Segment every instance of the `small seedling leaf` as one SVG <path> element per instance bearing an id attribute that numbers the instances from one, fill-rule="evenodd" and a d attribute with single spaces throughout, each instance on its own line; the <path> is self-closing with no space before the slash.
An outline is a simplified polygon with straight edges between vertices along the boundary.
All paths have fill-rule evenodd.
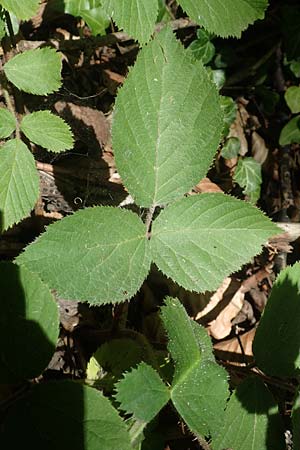
<path id="1" fill-rule="evenodd" d="M 49 111 L 39 111 L 26 115 L 21 122 L 21 129 L 30 141 L 54 152 L 59 152 L 73 148 L 73 138 L 72 133 L 68 125 L 63 120 L 63 119 L 53 114 Z"/>
<path id="2" fill-rule="evenodd" d="M 4 71 L 7 78 L 11 82 L 21 90 L 28 93 L 39 95 L 47 95 L 59 89 L 61 85 L 61 69 L 62 65 L 60 55 L 53 49 L 46 47 L 45 48 L 31 49 L 15 56 L 4 65 Z"/>
<path id="3" fill-rule="evenodd" d="M 225 277 L 237 270 L 251 258 L 260 252 L 262 246 L 270 236 L 281 233 L 279 229 L 259 210 L 248 203 L 223 194 L 201 194 L 181 199 L 175 202 L 163 211 L 154 222 L 152 227 L 151 250 L 153 260 L 160 270 L 186 289 L 200 292 L 211 291 L 217 288 Z"/>
<path id="4" fill-rule="evenodd" d="M 148 274 L 150 267 L 150 255 L 145 226 L 137 215 L 127 210 L 109 207 L 94 207 L 79 211 L 48 227 L 47 231 L 32 244 L 26 248 L 25 252 L 18 257 L 19 262 L 26 265 L 30 270 L 37 272 L 50 287 L 57 290 L 61 297 L 99 304 L 120 302 L 132 297 L 137 291 Z"/>
<path id="5" fill-rule="evenodd" d="M 165 27 L 152 42 L 142 49 L 135 65 L 117 96 L 113 126 L 113 145 L 117 166 L 124 183 L 137 203 L 142 206 L 161 205 L 177 198 L 194 186 L 206 173 L 217 149 L 222 129 L 222 117 L 217 90 L 200 61 L 195 61 L 176 39 L 171 30 Z"/>
<path id="6" fill-rule="evenodd" d="M 240 159 L 236 168 L 233 179 L 243 188 L 243 193 L 249 197 L 251 203 L 255 204 L 259 198 L 260 194 L 260 188 L 262 181 L 261 168 L 261 164 L 251 157 L 246 157 Z"/>
<path id="7" fill-rule="evenodd" d="M 286 102 L 290 109 L 292 113 L 299 113 L 300 111 L 300 87 L 298 86 L 290 86 L 285 93 L 285 98 Z"/>
<path id="8" fill-rule="evenodd" d="M 35 204 L 38 198 L 39 192 L 39 177 L 35 166 L 35 162 L 31 153 L 25 144 L 20 139 L 16 139 L 6 142 L 0 149 L 0 204 L 1 218 L 0 229 L 5 230 L 29 215 Z"/>
<path id="9" fill-rule="evenodd" d="M 59 332 L 59 318 L 57 305 L 47 286 L 41 281 L 37 275 L 30 272 L 24 267 L 20 267 L 10 262 L 1 262 L 0 267 L 1 301 L 0 334 L 1 345 L 0 354 L 0 382 L 10 384 L 39 376 L 48 364 L 55 350 Z"/>
<path id="10" fill-rule="evenodd" d="M 300 116 L 298 115 L 292 119 L 285 125 L 281 131 L 280 135 L 279 142 L 281 146 L 289 145 L 293 143 L 300 143 Z"/>

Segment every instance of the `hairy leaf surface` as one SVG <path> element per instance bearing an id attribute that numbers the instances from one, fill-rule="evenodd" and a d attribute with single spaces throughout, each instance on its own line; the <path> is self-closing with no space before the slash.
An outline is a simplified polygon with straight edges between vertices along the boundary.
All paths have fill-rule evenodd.
<path id="1" fill-rule="evenodd" d="M 79 211 L 48 227 L 47 231 L 32 244 L 17 258 L 20 263 L 26 265 L 29 269 L 38 273 L 41 277 L 51 288 L 56 289 L 63 298 L 85 301 L 99 304 L 119 302 L 132 297 L 137 291 L 146 277 L 150 268 L 150 258 L 145 226 L 137 215 L 129 211 L 110 207 L 94 207 Z"/>
<path id="2" fill-rule="evenodd" d="M 0 229 L 5 230 L 28 215 L 33 208 L 38 197 L 39 191 L 39 179 L 33 156 L 25 144 L 20 139 L 16 139 L 6 142 L 0 149 L 0 212 L 1 214 Z"/>
<path id="3" fill-rule="evenodd" d="M 164 204 L 184 194 L 206 174 L 217 148 L 222 130 L 222 117 L 217 90 L 201 63 L 192 59 L 189 51 L 185 51 L 170 29 L 164 28 L 152 42 L 142 49 L 135 65 L 117 96 L 113 126 L 113 145 L 118 169 L 126 187 L 139 205 L 147 206 Z"/>
<path id="4" fill-rule="evenodd" d="M 55 350 L 59 332 L 59 321 L 57 305 L 47 286 L 41 281 L 37 275 L 30 272 L 24 267 L 19 267 L 15 264 L 3 261 L 0 265 L 1 304 L 0 327 L 0 379 L 1 383 L 15 383 L 39 376 L 48 364 Z"/>
<path id="5" fill-rule="evenodd" d="M 116 399 L 120 404 L 121 409 L 125 411 L 128 414 L 133 414 L 134 418 L 144 422 L 149 423 L 158 413 L 171 397 L 168 389 L 161 379 L 156 371 L 150 366 L 145 363 L 140 363 L 138 367 L 131 370 L 131 372 L 125 374 L 123 379 L 120 380 L 116 385 L 117 394 L 116 395 Z"/>
<path id="6" fill-rule="evenodd" d="M 227 372 L 215 363 L 212 352 L 209 356 L 210 350 L 205 337 L 203 354 L 199 344 L 201 339 L 202 328 L 199 334 L 196 330 L 197 325 L 190 320 L 178 299 L 167 298 L 166 305 L 162 309 L 162 319 L 169 338 L 168 348 L 175 363 L 175 373 L 171 390 L 171 398 L 174 405 L 191 430 L 196 434 L 216 436 L 223 422 L 223 415 L 228 394 Z"/>
<path id="7" fill-rule="evenodd" d="M 217 0 L 178 0 L 183 9 L 194 20 L 209 31 L 219 36 L 226 37 L 231 36 L 240 37 L 242 31 L 255 21 L 258 19 L 263 19 L 265 10 L 268 5 L 268 0 L 228 0 L 225 2 Z"/>
<path id="8" fill-rule="evenodd" d="M 120 29 L 125 29 L 123 30 L 142 44 L 146 43 L 149 39 L 154 30 L 154 27 L 158 12 L 158 4 L 157 0 L 124 0 L 121 2 L 118 0 L 102 0 L 103 6 L 109 16 L 111 16 Z"/>
<path id="9" fill-rule="evenodd" d="M 35 450 L 41 449 L 46 450 L 64 450 L 68 449 L 81 450 L 121 450 L 131 450 L 129 435 L 124 423 L 107 398 L 98 390 L 72 381 L 61 381 L 37 384 L 33 386 L 28 396 L 21 399 L 10 409 L 8 416 L 2 427 L 1 443 L 4 443 L 4 448 L 11 448 L 15 449 L 23 447 Z M 16 433 L 16 423 L 18 428 Z"/>
<path id="10" fill-rule="evenodd" d="M 186 289 L 201 292 L 213 290 L 217 288 L 225 277 L 238 269 L 252 257 L 261 252 L 261 247 L 269 237 L 280 232 L 276 226 L 256 208 L 247 203 L 223 194 L 201 194 L 181 199 L 166 208 L 153 223 L 151 243 L 151 250 L 153 260 L 160 270 Z"/>
<path id="11" fill-rule="evenodd" d="M 59 152 L 73 148 L 73 137 L 70 129 L 63 119 L 53 114 L 49 111 L 38 111 L 27 115 L 23 119 L 21 123 L 21 129 L 30 141 L 54 152 Z"/>
<path id="12" fill-rule="evenodd" d="M 25 20 L 32 18 L 37 12 L 39 7 L 40 0 L 21 0 L 23 1 L 15 0 L 0 0 L 0 5 L 1 5 L 7 10 L 15 15 L 18 19 Z"/>
<path id="13" fill-rule="evenodd" d="M 8 110 L 4 108 L 0 108 L 0 138 L 6 138 L 10 136 L 12 134 L 16 127 L 16 120 L 12 113 Z"/>
<path id="14" fill-rule="evenodd" d="M 283 450 L 285 447 L 283 429 L 278 412 L 278 408 L 276 403 L 270 392 L 260 379 L 252 377 L 243 382 L 232 395 L 228 403 L 225 413 L 225 419 L 218 438 L 212 442 L 212 446 L 213 450 L 221 450 L 229 448 L 240 450 L 270 450 Z"/>
<path id="15" fill-rule="evenodd" d="M 60 55 L 53 49 L 47 47 L 29 50 L 15 56 L 4 65 L 4 71 L 7 78 L 19 89 L 32 94 L 41 95 L 47 95 L 59 89 L 61 85 L 61 69 L 62 65 Z"/>
<path id="16" fill-rule="evenodd" d="M 300 329 L 298 325 L 300 320 L 300 263 L 297 263 L 292 266 L 282 271 L 277 278 L 274 284 L 269 298 L 257 329 L 253 345 L 253 349 L 256 362 L 260 368 L 270 375 L 279 376 L 294 376 L 299 373 L 300 365 Z"/>

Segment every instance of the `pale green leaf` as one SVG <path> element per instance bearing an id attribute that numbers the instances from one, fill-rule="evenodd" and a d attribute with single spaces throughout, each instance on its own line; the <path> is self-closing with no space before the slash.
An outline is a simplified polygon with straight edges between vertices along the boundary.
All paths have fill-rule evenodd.
<path id="1" fill-rule="evenodd" d="M 166 306 L 162 307 L 162 319 L 168 335 L 169 340 L 168 347 L 175 364 L 175 375 L 172 383 L 171 398 L 174 405 L 193 433 L 204 436 L 210 434 L 216 437 L 223 422 L 223 417 L 226 401 L 229 395 L 226 371 L 215 363 L 212 353 L 212 347 L 208 345 L 206 334 L 202 345 L 203 332 L 201 328 L 196 332 L 198 325 L 190 320 L 178 299 L 168 298 L 166 302 Z"/>
<path id="2" fill-rule="evenodd" d="M 159 412 L 170 399 L 170 394 L 168 389 L 161 379 L 156 371 L 150 366 L 142 362 L 138 367 L 125 374 L 123 379 L 120 380 L 116 385 L 117 394 L 115 395 L 116 399 L 120 404 L 120 408 L 128 414 L 133 414 L 134 418 L 139 420 L 145 423 L 149 423 Z"/>
<path id="3" fill-rule="evenodd" d="M 11 13 L 12 13 L 19 19 L 26 20 L 31 18 L 35 15 L 37 14 L 40 2 L 40 0 L 0 0 L 0 5 Z"/>
<path id="4" fill-rule="evenodd" d="M 2 230 L 5 230 L 29 215 L 35 204 L 38 198 L 39 192 L 39 177 L 35 166 L 35 162 L 31 153 L 25 144 L 20 139 L 16 139 L 6 142 L 0 149 L 0 210 L 2 217 Z"/>
<path id="5" fill-rule="evenodd" d="M 205 175 L 212 161 L 218 145 L 222 128 L 222 117 L 217 90 L 200 62 L 194 60 L 176 39 L 170 29 L 164 28 L 152 42 L 142 49 L 135 65 L 117 96 L 113 126 L 113 145 L 118 169 L 124 183 L 137 203 L 144 206 L 164 204 L 184 194 Z"/>
<path id="6" fill-rule="evenodd" d="M 290 86 L 285 93 L 285 98 L 286 102 L 290 109 L 292 113 L 299 113 L 300 111 L 300 87 L 298 86 Z"/>
<path id="7" fill-rule="evenodd" d="M 226 141 L 221 151 L 221 156 L 226 159 L 238 158 L 237 157 L 241 148 L 241 144 L 239 138 L 235 137 L 231 137 L 226 140 Z"/>
<path id="8" fill-rule="evenodd" d="M 73 148 L 73 138 L 72 133 L 68 125 L 59 117 L 46 110 L 47 111 L 38 111 L 24 116 L 20 127 L 22 131 L 30 141 L 54 152 L 59 152 Z"/>
<path id="9" fill-rule="evenodd" d="M 75 16 L 81 16 L 82 9 L 87 11 L 90 9 L 96 8 L 100 7 L 101 3 L 101 0 L 64 0 L 64 12 Z"/>
<path id="10" fill-rule="evenodd" d="M 256 362 L 260 368 L 269 374 L 276 376 L 293 376 L 299 373 L 300 365 L 300 329 L 298 325 L 300 320 L 300 263 L 297 263 L 281 272 L 274 283 L 271 293 L 257 329 L 253 345 L 253 349 Z"/>
<path id="11" fill-rule="evenodd" d="M 215 53 L 215 48 L 213 44 L 210 40 L 210 36 L 209 35 L 206 31 L 202 29 L 198 29 L 197 32 L 197 39 L 192 42 L 189 46 L 189 51 L 190 49 L 195 59 L 201 60 L 203 64 L 206 64 L 211 61 Z"/>
<path id="12" fill-rule="evenodd" d="M 98 35 L 96 34 L 104 35 L 105 33 L 106 28 L 110 25 L 110 21 L 106 13 L 104 12 L 102 7 L 97 7 L 99 8 L 95 8 L 87 10 L 82 10 L 80 14 L 80 15 L 84 20 L 90 29 L 93 35 Z"/>
<path id="13" fill-rule="evenodd" d="M 150 38 L 153 32 L 158 12 L 158 0 L 123 0 L 121 3 L 120 0 L 102 0 L 103 7 L 109 16 L 111 16 L 119 28 L 124 29 L 124 31 L 142 44 L 146 43 Z"/>
<path id="14" fill-rule="evenodd" d="M 55 350 L 59 332 L 59 318 L 57 305 L 48 287 L 41 281 L 37 275 L 30 272 L 24 267 L 20 267 L 10 262 L 1 262 L 0 266 L 1 304 L 0 327 L 0 382 L 10 384 L 39 376 L 48 364 Z"/>
<path id="15" fill-rule="evenodd" d="M 292 411 L 292 415 L 293 433 L 293 450 L 300 450 L 300 393 L 298 390 L 298 392 L 295 399 Z"/>
<path id="16" fill-rule="evenodd" d="M 223 194 L 201 194 L 181 199 L 166 208 L 153 223 L 151 243 L 151 250 L 153 260 L 160 270 L 186 289 L 201 292 L 213 290 L 217 288 L 225 277 L 237 270 L 252 257 L 259 253 L 263 244 L 273 235 L 281 233 L 279 229 L 259 210 L 248 203 Z"/>
<path id="17" fill-rule="evenodd" d="M 47 95 L 59 89 L 61 85 L 61 70 L 62 64 L 60 54 L 53 49 L 46 47 L 45 48 L 31 49 L 15 56 L 4 65 L 4 71 L 7 78 L 19 89 L 32 94 L 41 95 Z"/>
<path id="18" fill-rule="evenodd" d="M 148 274 L 150 267 L 150 259 L 149 244 L 146 235 L 146 229 L 143 223 L 137 215 L 127 210 L 109 207 L 96 207 L 83 209 L 48 227 L 46 232 L 38 238 L 36 242 L 27 247 L 24 253 L 17 258 L 19 262 L 26 265 L 30 270 L 37 272 L 50 287 L 57 290 L 61 297 L 99 304 L 120 302 L 130 298 L 135 294 Z"/>
<path id="19" fill-rule="evenodd" d="M 234 181 L 238 183 L 243 189 L 243 193 L 248 196 L 249 196 L 251 203 L 256 203 L 260 195 L 260 188 L 262 181 L 261 168 L 261 164 L 251 157 L 240 158 L 233 177 Z"/>
<path id="20" fill-rule="evenodd" d="M 125 424 L 109 401 L 100 391 L 82 384 L 70 381 L 62 381 L 37 384 L 33 385 L 30 392 L 24 396 L 11 407 L 5 421 L 2 425 L 1 443 L 4 447 L 13 449 L 26 448 L 33 450 L 65 450 L 69 449 L 78 450 L 132 450 L 127 430 Z"/>
<path id="21" fill-rule="evenodd" d="M 285 444 L 282 424 L 278 412 L 278 408 L 271 394 L 262 381 L 258 378 L 251 377 L 243 382 L 232 395 L 228 403 L 225 414 L 225 419 L 218 438 L 212 442 L 212 450 L 219 450 L 228 449 L 241 450 L 283 450 L 286 448 Z"/>
<path id="22" fill-rule="evenodd" d="M 0 108 L 0 138 L 6 138 L 10 136 L 12 134 L 16 127 L 16 120 L 12 113 L 8 110 L 4 108 Z"/>
<path id="23" fill-rule="evenodd" d="M 285 125 L 281 131 L 280 135 L 279 142 L 281 146 L 289 145 L 293 143 L 300 143 L 300 116 L 297 116 L 292 119 Z"/>
<path id="24" fill-rule="evenodd" d="M 210 32 L 223 37 L 233 36 L 237 37 L 241 37 L 241 32 L 258 19 L 263 19 L 265 11 L 268 5 L 268 0 L 227 0 L 225 3 L 218 0 L 179 0 L 179 3 L 183 9 L 191 18 Z"/>

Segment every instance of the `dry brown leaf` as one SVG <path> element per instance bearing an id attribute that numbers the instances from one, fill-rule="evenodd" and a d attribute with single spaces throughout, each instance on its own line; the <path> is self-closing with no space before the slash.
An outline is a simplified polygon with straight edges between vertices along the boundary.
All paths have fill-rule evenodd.
<path id="1" fill-rule="evenodd" d="M 235 337 L 231 339 L 214 344 L 215 354 L 223 360 L 246 362 L 240 357 L 245 355 L 247 362 L 253 358 L 252 345 L 255 334 L 256 329 L 254 328 L 239 336 L 239 338 Z"/>
<path id="2" fill-rule="evenodd" d="M 221 312 L 216 319 L 212 321 L 209 325 L 208 330 L 211 336 L 217 339 L 222 339 L 229 335 L 231 331 L 232 325 L 232 321 L 242 309 L 244 300 L 245 294 L 243 286 L 241 286 L 236 292 L 229 303 Z"/>
<path id="3" fill-rule="evenodd" d="M 223 192 L 221 188 L 216 184 L 212 182 L 208 177 L 204 178 L 194 187 L 194 191 L 198 193 L 204 193 L 202 192 L 210 193 L 219 192 Z"/>
<path id="4" fill-rule="evenodd" d="M 223 298 L 225 292 L 228 288 L 231 282 L 231 277 L 226 277 L 228 278 L 225 278 L 220 286 L 217 290 L 212 296 L 209 302 L 204 309 L 203 309 L 199 312 L 197 314 L 194 319 L 197 321 L 198 320 L 209 314 L 220 302 Z"/>
<path id="5" fill-rule="evenodd" d="M 252 155 L 255 160 L 260 164 L 262 165 L 266 160 L 268 155 L 268 151 L 269 151 L 265 143 L 265 141 L 255 130 L 252 134 L 251 138 L 252 142 Z"/>
<path id="6" fill-rule="evenodd" d="M 235 120 L 231 125 L 228 137 L 235 137 L 239 139 L 240 141 L 241 147 L 239 152 L 243 157 L 248 151 L 248 143 L 246 138 L 244 129 L 249 118 L 250 117 L 242 101 L 238 102 L 238 108 L 237 115 Z"/>

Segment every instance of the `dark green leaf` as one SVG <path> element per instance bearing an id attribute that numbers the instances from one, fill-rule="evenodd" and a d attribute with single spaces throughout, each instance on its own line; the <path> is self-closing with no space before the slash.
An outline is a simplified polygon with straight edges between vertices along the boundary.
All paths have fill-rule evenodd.
<path id="1" fill-rule="evenodd" d="M 293 376 L 299 373 L 300 365 L 300 327 L 298 326 L 300 319 L 300 263 L 297 263 L 281 272 L 274 283 L 271 293 L 257 329 L 253 345 L 254 356 L 258 366 L 268 374 L 276 376 Z"/>
<path id="2" fill-rule="evenodd" d="M 252 377 L 244 381 L 233 394 L 228 403 L 225 414 L 225 419 L 220 431 L 219 437 L 211 443 L 213 450 L 233 449 L 238 450 L 285 450 L 285 446 L 283 428 L 278 412 L 277 405 L 268 389 L 260 379 Z"/>
<path id="3" fill-rule="evenodd" d="M 0 382 L 10 384 L 39 376 L 50 360 L 55 350 L 59 332 L 59 321 L 57 305 L 47 286 L 41 281 L 37 275 L 30 272 L 25 268 L 9 262 L 1 262 L 0 267 L 1 302 L 0 329 Z"/>
<path id="4" fill-rule="evenodd" d="M 294 143 L 300 143 L 300 116 L 297 116 L 292 119 L 285 125 L 281 131 L 281 132 L 279 140 L 280 145 L 283 146 L 288 145 Z"/>
<path id="5" fill-rule="evenodd" d="M 31 450 L 65 450 L 69 449 L 76 450 L 132 450 L 126 426 L 108 400 L 102 393 L 93 388 L 72 381 L 63 381 L 37 384 L 33 386 L 28 396 L 20 400 L 11 408 L 0 433 L 1 444 L 8 449 L 27 448 Z"/>

